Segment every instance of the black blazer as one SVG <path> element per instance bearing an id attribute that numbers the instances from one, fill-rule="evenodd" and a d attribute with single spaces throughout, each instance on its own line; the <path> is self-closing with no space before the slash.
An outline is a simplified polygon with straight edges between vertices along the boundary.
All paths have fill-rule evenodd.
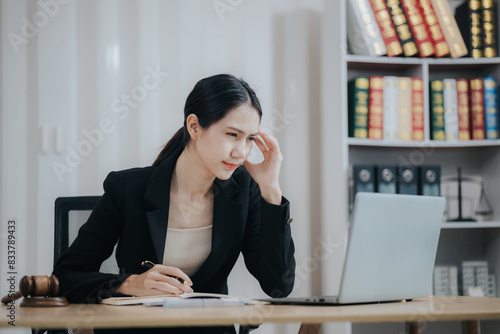
<path id="1" fill-rule="evenodd" d="M 147 270 L 140 265 L 145 259 L 162 264 L 168 223 L 170 186 L 172 173 L 181 150 L 177 150 L 157 167 L 138 168 L 110 173 L 104 182 L 104 194 L 86 223 L 81 228 L 74 242 L 57 262 L 53 273 L 60 281 L 59 295 L 67 297 L 71 303 L 95 303 L 106 297 L 119 295 L 115 290 L 130 274 L 140 274 Z M 273 297 L 287 296 L 293 288 L 295 267 L 294 247 L 289 223 L 289 203 L 284 197 L 280 206 L 267 203 L 261 196 L 259 188 L 244 167 L 240 166 L 227 181 L 215 179 L 212 240 L 212 249 L 208 257 L 192 278 L 194 291 L 203 292 L 228 293 L 227 278 L 239 255 L 243 253 L 246 267 L 259 282 L 265 293 Z M 121 271 L 119 275 L 99 273 L 100 264 L 110 256 L 117 241 L 116 260 Z"/>

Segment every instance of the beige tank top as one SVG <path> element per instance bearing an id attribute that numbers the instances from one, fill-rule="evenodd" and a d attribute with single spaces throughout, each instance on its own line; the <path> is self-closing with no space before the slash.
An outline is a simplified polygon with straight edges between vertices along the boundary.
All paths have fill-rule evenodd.
<path id="1" fill-rule="evenodd" d="M 189 276 L 193 276 L 208 256 L 211 250 L 212 232 L 212 225 L 206 227 L 185 229 L 172 228 L 168 228 L 164 251 L 163 264 L 169 266 L 176 267 L 180 269 Z"/>

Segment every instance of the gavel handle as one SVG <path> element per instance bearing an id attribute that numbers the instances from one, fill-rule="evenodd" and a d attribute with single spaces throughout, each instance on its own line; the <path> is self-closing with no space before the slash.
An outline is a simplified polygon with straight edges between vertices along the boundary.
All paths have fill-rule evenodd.
<path id="1" fill-rule="evenodd" d="M 1 303 L 6 304 L 10 303 L 22 297 L 22 295 L 20 291 L 16 291 L 13 297 L 12 294 L 9 294 L 3 297 L 2 296 Z"/>

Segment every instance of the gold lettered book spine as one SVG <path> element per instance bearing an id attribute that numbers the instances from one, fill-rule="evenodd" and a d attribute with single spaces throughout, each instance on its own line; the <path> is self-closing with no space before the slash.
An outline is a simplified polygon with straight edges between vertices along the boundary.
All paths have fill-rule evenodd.
<path id="1" fill-rule="evenodd" d="M 459 133 L 459 140 L 470 140 L 470 117 L 469 94 L 469 84 L 468 80 L 464 78 L 459 78 L 461 79 L 457 79 L 457 99 L 458 111 Z"/>
<path id="2" fill-rule="evenodd" d="M 446 40 L 450 49 L 450 53 L 452 58 L 459 58 L 467 55 L 468 51 L 450 7 L 449 8 L 448 0 L 432 0 L 432 4 Z"/>
<path id="3" fill-rule="evenodd" d="M 424 110 L 423 87 L 423 78 L 412 78 L 412 97 L 411 101 L 412 105 L 412 139 L 419 141 L 424 140 Z"/>
<path id="4" fill-rule="evenodd" d="M 444 98 L 443 93 L 444 87 L 443 80 L 436 79 L 438 80 L 432 80 L 430 84 L 430 99 L 431 103 L 430 107 L 431 133 L 431 140 L 445 140 L 445 133 L 444 110 Z"/>
<path id="5" fill-rule="evenodd" d="M 368 138 L 368 128 L 369 106 L 369 77 L 356 77 L 349 82 L 348 87 L 348 100 L 349 136 L 356 138 Z"/>
<path id="6" fill-rule="evenodd" d="M 455 9 L 455 18 L 467 48 L 469 52 L 468 56 L 475 58 L 479 58 L 483 57 L 483 33 L 482 10 L 481 0 L 468 0 Z"/>
<path id="7" fill-rule="evenodd" d="M 368 0 L 347 0 L 347 36 L 349 48 L 353 54 L 373 56 L 381 56 L 387 54 L 387 50 L 384 43 L 379 27 L 370 4 Z"/>
<path id="8" fill-rule="evenodd" d="M 496 23 L 497 25 L 496 16 L 497 12 L 496 7 L 494 0 L 481 0 L 482 8 L 482 17 L 483 23 L 484 41 L 483 39 L 484 47 L 484 56 L 488 58 L 497 57 L 497 42 Z"/>
<path id="9" fill-rule="evenodd" d="M 383 39 L 387 50 L 387 56 L 391 57 L 403 55 L 403 50 L 401 44 L 399 40 L 388 9 L 385 0 L 369 0 L 372 8 L 380 30 Z"/>
<path id="10" fill-rule="evenodd" d="M 412 100 L 411 96 L 412 92 L 412 83 L 411 78 L 407 77 L 398 77 L 398 93 L 399 97 L 398 108 L 398 139 L 402 141 L 407 141 L 412 140 L 412 134 L 413 130 L 412 125 Z"/>
<path id="11" fill-rule="evenodd" d="M 440 57 L 449 56 L 450 52 L 448 45 L 446 41 L 443 33 L 436 16 L 430 0 L 420 0 L 418 3 L 421 12 L 429 31 L 430 36 L 434 46 L 435 52 L 435 57 L 439 58 Z"/>
<path id="12" fill-rule="evenodd" d="M 403 49 L 404 55 L 407 57 L 418 56 L 418 49 L 413 36 L 401 3 L 400 0 L 386 0 L 386 4 L 388 8 L 394 25 Z"/>
<path id="13" fill-rule="evenodd" d="M 405 14 L 408 22 L 416 44 L 419 51 L 419 56 L 423 58 L 433 56 L 435 55 L 435 49 L 428 31 L 427 26 L 420 10 L 418 7 L 418 0 L 400 0 Z"/>
<path id="14" fill-rule="evenodd" d="M 370 102 L 369 109 L 369 123 L 368 138 L 373 139 L 383 139 L 383 76 L 370 76 L 369 92 L 370 90 L 369 97 Z"/>
<path id="15" fill-rule="evenodd" d="M 486 139 L 485 128 L 484 90 L 483 82 L 483 78 L 474 78 L 470 80 L 471 109 L 471 124 L 472 140 L 482 140 Z"/>

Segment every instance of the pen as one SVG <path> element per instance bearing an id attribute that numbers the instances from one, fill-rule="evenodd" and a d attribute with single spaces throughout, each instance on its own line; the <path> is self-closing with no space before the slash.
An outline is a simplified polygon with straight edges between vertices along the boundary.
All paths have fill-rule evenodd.
<path id="1" fill-rule="evenodd" d="M 154 263 L 148 260 L 141 262 L 141 264 L 142 266 L 148 269 L 148 270 L 153 268 L 155 265 Z M 171 277 L 172 277 L 176 279 L 183 284 L 190 286 L 188 285 L 190 285 L 189 282 L 188 282 L 183 279 L 182 278 L 170 275 L 165 275 Z"/>

